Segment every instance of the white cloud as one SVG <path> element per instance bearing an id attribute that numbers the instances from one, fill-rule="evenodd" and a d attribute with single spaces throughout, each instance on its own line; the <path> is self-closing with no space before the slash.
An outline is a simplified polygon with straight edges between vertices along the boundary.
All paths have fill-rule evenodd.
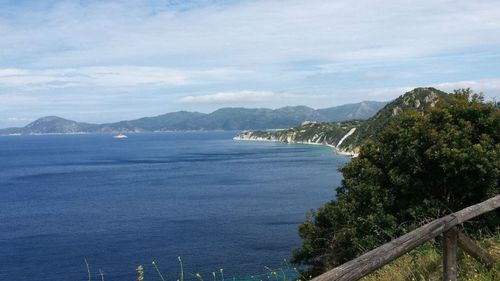
<path id="1" fill-rule="evenodd" d="M 363 77 L 367 79 L 378 79 L 387 77 L 389 75 L 385 72 L 381 71 L 369 71 L 365 73 Z"/>
<path id="2" fill-rule="evenodd" d="M 0 86 L 15 87 L 20 87 L 32 89 L 39 89 L 62 88 L 83 86 L 104 87 L 125 87 L 151 85 L 176 86 L 180 86 L 192 84 L 201 84 L 216 80 L 222 80 L 242 72 L 226 68 L 220 68 L 201 70 L 182 70 L 157 67 L 135 66 L 96 66 L 92 67 L 68 68 L 34 70 L 10 68 L 0 69 Z"/>
<path id="3" fill-rule="evenodd" d="M 6 107 L 2 110 L 5 111 L 8 109 L 13 106 L 20 106 L 36 102 L 39 100 L 36 96 L 32 96 L 17 94 L 10 94 L 6 95 L 0 95 L 0 105 Z"/>
<path id="4" fill-rule="evenodd" d="M 416 87 L 408 86 L 404 86 L 402 87 L 394 87 L 382 88 L 368 89 L 358 90 L 358 92 L 362 94 L 370 97 L 370 99 L 383 100 L 389 100 L 397 97 L 415 88 Z"/>
<path id="5" fill-rule="evenodd" d="M 221 106 L 222 105 L 235 105 L 246 106 L 251 105 L 253 106 L 260 105 L 268 107 L 279 107 L 289 105 L 317 104 L 332 99 L 328 95 L 308 94 L 291 93 L 285 92 L 261 91 L 243 90 L 241 91 L 237 91 L 219 92 L 214 94 L 196 95 L 192 95 L 181 97 L 178 102 L 186 104 L 212 104 Z"/>
<path id="6" fill-rule="evenodd" d="M 352 0 L 286 0 L 201 1 L 183 1 L 181 8 L 172 8 L 163 0 L 139 1 L 54 1 L 49 5 L 26 1 L 3 1 L 0 14 L 0 112 L 12 111 L 13 104 L 35 116 L 46 113 L 76 111 L 88 114 L 81 119 L 90 121 L 111 111 L 110 106 L 122 110 L 112 118 L 127 119 L 132 112 L 137 116 L 149 116 L 153 107 L 156 113 L 182 109 L 211 110 L 220 104 L 272 107 L 297 104 L 324 107 L 369 99 L 386 100 L 393 98 L 416 86 L 431 86 L 438 81 L 456 81 L 433 86 L 448 88 L 464 85 L 488 93 L 498 92 L 494 77 L 498 75 L 500 68 L 500 0 L 409 0 L 404 2 L 393 0 L 358 0 L 354 6 Z"/>
<path id="7" fill-rule="evenodd" d="M 1 69 L 0 67 L 0 77 L 12 77 L 26 75 L 29 73 L 28 71 L 14 68 L 7 68 Z"/>
<path id="8" fill-rule="evenodd" d="M 432 85 L 435 87 L 447 91 L 451 91 L 455 89 L 464 88 L 470 88 L 477 92 L 483 92 L 487 96 L 491 97 L 500 96 L 500 78 L 490 78 L 492 79 L 472 80 L 449 82 L 439 83 Z"/>
<path id="9" fill-rule="evenodd" d="M 178 102 L 185 103 L 205 103 L 228 104 L 254 102 L 260 102 L 267 101 L 272 98 L 276 97 L 276 93 L 268 91 L 255 91 L 243 90 L 245 91 L 229 92 L 221 92 L 213 94 L 192 96 L 193 95 L 182 97 Z"/>
<path id="10" fill-rule="evenodd" d="M 31 118 L 17 117 L 8 117 L 6 120 L 10 122 L 19 122 L 32 121 L 35 120 Z"/>
<path id="11" fill-rule="evenodd" d="M 279 63 L 294 60 L 359 61 L 376 60 L 393 60 L 432 55 L 451 50 L 462 50 L 479 46 L 496 47 L 500 42 L 500 37 L 494 36 L 500 28 L 500 3 L 494 0 L 484 1 L 399 1 L 384 1 L 358 0 L 354 6 L 350 0 L 333 1 L 309 0 L 273 1 L 249 1 L 223 6 L 215 4 L 186 10 L 181 12 L 139 1 L 107 2 L 59 2 L 47 10 L 20 13 L 11 20 L 0 21 L 0 45 L 6 56 L 30 58 L 37 66 L 78 65 L 114 64 L 118 61 L 130 63 L 139 60 L 170 64 L 211 64 L 252 65 L 256 63 Z"/>

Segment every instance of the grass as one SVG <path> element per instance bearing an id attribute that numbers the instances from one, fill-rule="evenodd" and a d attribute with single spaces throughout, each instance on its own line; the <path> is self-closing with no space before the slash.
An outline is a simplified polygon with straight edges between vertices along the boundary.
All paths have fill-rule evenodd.
<path id="1" fill-rule="evenodd" d="M 169 281 L 297 281 L 304 280 L 296 268 L 292 268 L 285 259 L 281 268 L 276 269 L 272 269 L 268 267 L 264 267 L 264 272 L 260 274 L 238 277 L 233 277 L 225 278 L 223 268 L 213 272 L 207 276 L 202 276 L 202 274 L 185 271 L 182 258 L 178 256 L 179 268 L 178 276 L 172 278 L 172 275 L 168 278 L 165 277 L 156 261 L 152 261 L 151 266 L 152 267 L 140 265 L 136 268 L 137 276 L 136 281 L 150 280 Z M 90 270 L 86 262 L 89 277 L 88 281 L 92 281 L 90 278 Z M 102 281 L 104 281 L 104 277 L 100 270 Z"/>
<path id="2" fill-rule="evenodd" d="M 395 280 L 422 281 L 442 281 L 442 255 L 439 243 L 434 243 L 428 242 L 411 252 L 403 256 L 373 273 L 362 279 L 362 281 L 391 281 Z M 478 241 L 482 248 L 486 250 L 495 258 L 496 262 L 495 266 L 491 269 L 487 269 L 484 265 L 459 249 L 458 254 L 458 280 L 483 281 L 491 281 L 500 280 L 500 234 L 496 234 L 495 236 Z"/>

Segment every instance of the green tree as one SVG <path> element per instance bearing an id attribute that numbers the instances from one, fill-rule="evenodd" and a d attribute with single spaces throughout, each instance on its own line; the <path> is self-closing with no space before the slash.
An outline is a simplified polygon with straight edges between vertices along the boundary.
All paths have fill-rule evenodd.
<path id="1" fill-rule="evenodd" d="M 344 177 L 341 186 L 337 188 L 337 199 L 326 203 L 316 211 L 309 214 L 305 223 L 300 226 L 299 234 L 303 241 L 302 247 L 294 251 L 294 262 L 308 266 L 307 274 L 316 275 L 328 270 L 407 232 L 424 222 L 461 209 L 499 194 L 500 162 L 500 112 L 494 103 L 484 103 L 482 97 L 467 89 L 455 91 L 445 103 L 439 103 L 425 114 L 409 110 L 395 118 L 380 134 L 362 146 L 359 156 L 340 169 Z M 481 218 L 474 223 L 473 231 L 487 230 L 494 231 L 499 222 L 499 215 L 494 213 Z"/>

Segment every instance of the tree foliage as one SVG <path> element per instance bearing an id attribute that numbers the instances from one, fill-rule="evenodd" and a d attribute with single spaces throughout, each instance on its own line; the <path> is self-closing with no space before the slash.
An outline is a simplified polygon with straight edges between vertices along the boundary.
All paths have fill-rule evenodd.
<path id="1" fill-rule="evenodd" d="M 344 177 L 341 186 L 337 188 L 337 199 L 326 203 L 316 211 L 309 214 L 306 222 L 299 227 L 299 234 L 303 241 L 302 247 L 294 251 L 294 262 L 308 266 L 308 274 L 315 275 L 330 269 L 407 232 L 422 223 L 485 200 L 499 193 L 500 163 L 500 112 L 494 103 L 483 103 L 482 97 L 467 90 L 456 90 L 445 103 L 439 103 L 425 114 L 410 110 L 395 118 L 379 135 L 362 146 L 359 156 L 340 169 Z M 494 213 L 483 217 L 474 223 L 473 231 L 488 229 L 494 231 L 499 222 L 499 215 Z"/>

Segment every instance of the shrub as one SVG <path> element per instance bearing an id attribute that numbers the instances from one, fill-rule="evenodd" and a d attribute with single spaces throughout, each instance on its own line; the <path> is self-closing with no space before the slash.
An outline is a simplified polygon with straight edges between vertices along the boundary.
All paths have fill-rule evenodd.
<path id="1" fill-rule="evenodd" d="M 309 214 L 305 223 L 300 226 L 299 234 L 303 241 L 302 247 L 295 250 L 293 262 L 309 266 L 306 274 L 317 275 L 403 234 L 416 227 L 421 222 L 439 217 L 485 200 L 499 193 L 500 157 L 500 112 L 494 103 L 484 103 L 481 97 L 468 90 L 457 90 L 446 103 L 439 103 L 425 115 L 411 110 L 394 118 L 380 134 L 362 146 L 359 156 L 340 169 L 344 177 L 341 186 L 337 188 L 337 199 L 326 203 L 316 211 Z M 485 230 L 494 231 L 499 221 L 499 214 L 491 213 L 476 221 L 470 231 L 475 232 Z"/>

